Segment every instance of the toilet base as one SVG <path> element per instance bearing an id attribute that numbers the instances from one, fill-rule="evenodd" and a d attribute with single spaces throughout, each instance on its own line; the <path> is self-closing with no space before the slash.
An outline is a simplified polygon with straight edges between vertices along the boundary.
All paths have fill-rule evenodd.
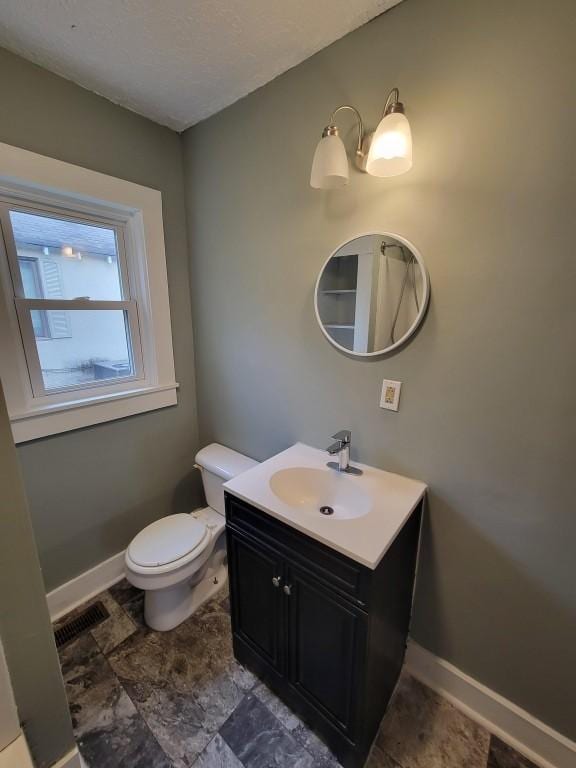
<path id="1" fill-rule="evenodd" d="M 144 607 L 144 616 L 146 624 L 152 629 L 160 632 L 172 630 L 188 618 L 227 583 L 228 579 L 227 565 L 222 563 L 216 568 L 209 568 L 203 578 L 195 584 L 192 579 L 163 589 L 145 590 Z"/>

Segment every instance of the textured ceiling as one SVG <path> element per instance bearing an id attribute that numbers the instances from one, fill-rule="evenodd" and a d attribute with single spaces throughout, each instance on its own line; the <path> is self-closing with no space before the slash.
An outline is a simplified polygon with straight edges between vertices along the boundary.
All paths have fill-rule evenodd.
<path id="1" fill-rule="evenodd" d="M 180 131 L 220 110 L 396 4 L 402 0 L 0 0 L 0 44 L 54 72 L 160 123 Z"/>

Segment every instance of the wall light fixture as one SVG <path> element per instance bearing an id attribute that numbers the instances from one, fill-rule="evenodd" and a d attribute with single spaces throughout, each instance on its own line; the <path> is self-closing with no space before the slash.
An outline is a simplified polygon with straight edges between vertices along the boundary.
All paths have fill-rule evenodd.
<path id="1" fill-rule="evenodd" d="M 410 126 L 405 114 L 404 106 L 399 100 L 399 92 L 397 88 L 393 88 L 388 95 L 380 122 L 375 132 L 370 134 L 365 134 L 362 118 L 357 109 L 349 105 L 343 105 L 334 110 L 318 144 L 313 159 L 310 181 L 311 187 L 319 189 L 333 189 L 346 185 L 349 180 L 349 166 L 345 148 L 340 136 L 335 120 L 337 113 L 342 110 L 352 111 L 356 117 L 358 136 L 355 158 L 356 167 L 376 177 L 389 177 L 399 175 L 409 170 L 412 166 L 412 140 Z"/>

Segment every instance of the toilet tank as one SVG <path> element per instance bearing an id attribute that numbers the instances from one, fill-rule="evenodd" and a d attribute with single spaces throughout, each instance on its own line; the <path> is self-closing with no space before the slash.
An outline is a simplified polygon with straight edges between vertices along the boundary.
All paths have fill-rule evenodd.
<path id="1" fill-rule="evenodd" d="M 195 458 L 196 466 L 201 470 L 204 489 L 208 506 L 223 515 L 225 514 L 224 495 L 223 484 L 234 477 L 255 466 L 259 463 L 244 455 L 217 443 L 213 443 L 199 450 Z"/>

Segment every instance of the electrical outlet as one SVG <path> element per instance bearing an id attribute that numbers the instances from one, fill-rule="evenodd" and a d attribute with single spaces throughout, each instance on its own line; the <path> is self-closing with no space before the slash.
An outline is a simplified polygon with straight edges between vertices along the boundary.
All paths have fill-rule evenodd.
<path id="1" fill-rule="evenodd" d="M 396 411 L 398 412 L 401 387 L 402 383 L 398 381 L 388 380 L 384 379 L 383 383 L 380 404 L 380 408 Z"/>

